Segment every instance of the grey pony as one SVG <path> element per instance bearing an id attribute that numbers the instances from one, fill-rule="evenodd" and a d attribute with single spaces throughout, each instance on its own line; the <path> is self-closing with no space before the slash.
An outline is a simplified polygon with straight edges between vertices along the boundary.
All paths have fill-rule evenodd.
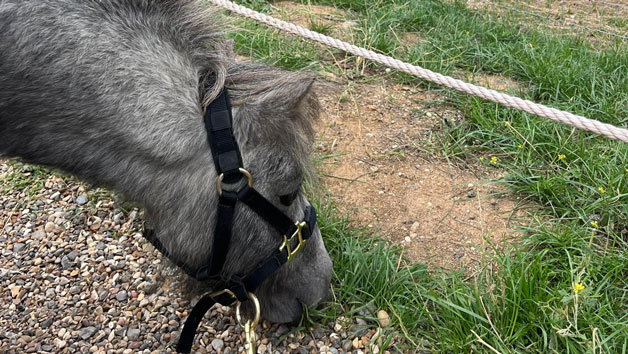
<path id="1" fill-rule="evenodd" d="M 0 0 L 0 154 L 51 167 L 73 174 L 95 185 L 111 188 L 130 200 L 141 203 L 158 237 L 174 257 L 194 267 L 206 264 L 211 253 L 217 200 L 216 175 L 202 119 L 204 107 L 224 84 L 231 94 L 234 117 L 234 131 L 243 156 L 244 165 L 253 175 L 255 188 L 295 221 L 299 219 L 307 202 L 301 191 L 302 180 L 311 173 L 310 156 L 314 133 L 312 125 L 319 112 L 318 102 L 312 88 L 313 79 L 309 74 L 284 71 L 260 65 L 235 62 L 227 55 L 217 16 L 196 1 L 154 0 Z M 326 296 L 331 276 L 331 261 L 317 229 L 302 253 L 264 283 L 257 293 L 262 305 L 262 316 L 273 322 L 290 322 L 299 318 L 303 304 L 314 305 Z M 240 205 L 236 210 L 232 242 L 224 269 L 227 274 L 246 272 L 272 252 L 279 244 L 280 236 L 248 208 Z M 216 86 L 205 91 L 198 79 L 210 72 L 217 78 Z"/>

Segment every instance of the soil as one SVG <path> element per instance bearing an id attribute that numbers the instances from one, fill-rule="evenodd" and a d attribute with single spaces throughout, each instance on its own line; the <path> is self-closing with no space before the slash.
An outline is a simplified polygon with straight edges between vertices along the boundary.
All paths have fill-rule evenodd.
<path id="1" fill-rule="evenodd" d="M 406 257 L 415 262 L 423 262 L 432 267 L 471 270 L 482 264 L 482 251 L 501 245 L 517 236 L 512 229 L 526 220 L 522 211 L 516 211 L 517 198 L 509 195 L 498 185 L 488 181 L 501 177 L 500 168 L 491 166 L 488 155 L 483 164 L 478 160 L 473 167 L 451 164 L 429 152 L 429 147 L 434 145 L 442 123 L 454 124 L 462 118 L 461 113 L 442 103 L 442 98 L 435 93 L 411 86 L 382 84 L 355 84 L 348 92 L 322 98 L 326 113 L 318 126 L 319 138 L 318 153 L 325 162 L 321 168 L 322 182 L 337 206 L 358 224 L 380 231 L 384 237 L 402 246 Z"/>

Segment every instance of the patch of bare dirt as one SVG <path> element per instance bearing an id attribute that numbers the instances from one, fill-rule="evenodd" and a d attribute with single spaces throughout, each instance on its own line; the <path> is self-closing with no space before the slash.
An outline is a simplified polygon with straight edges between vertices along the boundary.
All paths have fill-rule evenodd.
<path id="1" fill-rule="evenodd" d="M 408 47 L 412 47 L 416 46 L 420 43 L 426 39 L 419 33 L 413 32 L 407 32 L 401 34 L 401 38 L 400 41 L 404 46 Z"/>
<path id="2" fill-rule="evenodd" d="M 403 246 L 405 255 L 411 260 L 446 269 L 472 269 L 481 263 L 482 251 L 492 244 L 499 245 L 512 239 L 516 234 L 511 229 L 521 222 L 522 212 L 516 211 L 517 200 L 506 195 L 503 189 L 486 181 L 500 177 L 500 169 L 479 164 L 472 169 L 449 164 L 445 161 L 432 158 L 426 149 L 434 144 L 434 138 L 442 122 L 454 124 L 462 117 L 460 113 L 442 102 L 442 98 L 434 93 L 409 86 L 378 84 L 358 84 L 338 96 L 323 98 L 326 113 L 319 126 L 319 154 L 326 157 L 322 172 L 322 180 L 336 204 L 359 224 L 381 230 L 385 237 Z"/>
<path id="3" fill-rule="evenodd" d="M 517 94 L 521 89 L 521 85 L 509 78 L 499 74 L 487 74 L 477 73 L 470 77 L 464 77 L 464 75 L 459 75 L 462 79 L 473 83 L 477 85 L 496 90 L 504 92 L 513 94 Z"/>

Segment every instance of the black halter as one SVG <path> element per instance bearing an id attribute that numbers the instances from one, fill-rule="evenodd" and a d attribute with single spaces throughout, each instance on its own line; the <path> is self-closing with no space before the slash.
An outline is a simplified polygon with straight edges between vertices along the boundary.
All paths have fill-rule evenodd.
<path id="1" fill-rule="evenodd" d="M 157 249 L 191 277 L 200 281 L 215 281 L 223 291 L 203 296 L 193 308 L 184 325 L 177 347 L 177 352 L 190 353 L 196 331 L 205 313 L 216 303 L 228 306 L 249 300 L 249 293 L 253 293 L 257 288 L 281 266 L 292 259 L 305 246 L 305 242 L 314 232 L 316 224 L 316 210 L 310 205 L 304 209 L 304 221 L 294 222 L 253 188 L 253 179 L 250 173 L 243 168 L 241 155 L 232 130 L 232 115 L 226 88 L 223 88 L 220 94 L 207 108 L 203 116 L 215 167 L 218 175 L 217 190 L 219 197 L 218 212 L 211 258 L 207 264 L 198 268 L 193 268 L 180 261 L 175 260 L 164 247 L 152 230 L 145 230 L 144 236 Z M 221 272 L 230 244 L 235 207 L 238 201 L 245 204 L 283 235 L 276 250 L 247 274 L 241 274 L 225 277 Z M 239 182 L 245 177 L 248 183 L 238 190 L 230 191 L 222 189 L 222 182 L 231 184 Z"/>

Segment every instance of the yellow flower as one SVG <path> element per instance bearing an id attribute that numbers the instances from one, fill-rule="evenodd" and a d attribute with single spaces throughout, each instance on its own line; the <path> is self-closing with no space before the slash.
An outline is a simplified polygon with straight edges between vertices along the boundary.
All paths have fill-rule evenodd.
<path id="1" fill-rule="evenodd" d="M 482 163 L 484 161 L 484 157 L 482 156 L 479 158 Z"/>
<path id="2" fill-rule="evenodd" d="M 598 228 L 599 224 L 598 225 L 598 221 L 591 221 L 590 223 L 593 228 Z"/>
<path id="3" fill-rule="evenodd" d="M 573 285 L 573 290 L 575 294 L 577 294 L 581 292 L 581 291 L 585 289 L 585 287 L 582 283 L 578 282 L 575 282 Z"/>
<path id="4" fill-rule="evenodd" d="M 567 157 L 563 154 L 559 154 L 558 157 L 559 160 L 565 160 L 566 158 Z"/>
<path id="5" fill-rule="evenodd" d="M 517 144 L 517 148 L 521 150 L 523 147 L 523 146 L 519 144 L 518 146 Z"/>
<path id="6" fill-rule="evenodd" d="M 598 190 L 601 194 L 605 194 L 606 192 L 605 188 L 601 186 L 597 188 L 599 189 Z"/>
<path id="7" fill-rule="evenodd" d="M 493 156 L 492 158 L 491 156 L 490 163 L 493 164 L 497 164 L 498 160 L 499 159 L 495 156 Z"/>

